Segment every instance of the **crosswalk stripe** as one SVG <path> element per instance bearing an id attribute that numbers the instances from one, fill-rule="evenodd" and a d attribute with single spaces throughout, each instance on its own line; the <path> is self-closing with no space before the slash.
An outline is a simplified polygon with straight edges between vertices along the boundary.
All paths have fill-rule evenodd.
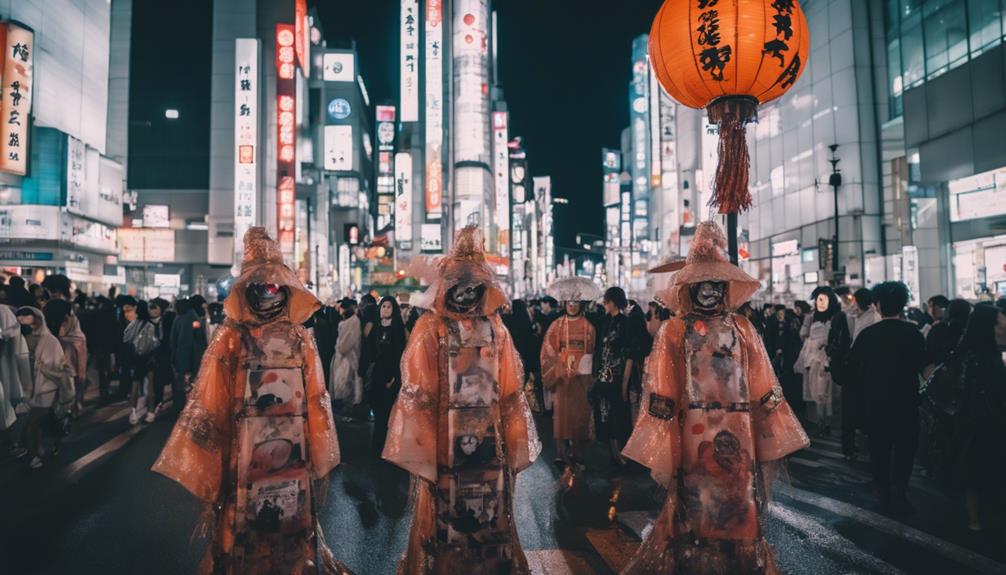
<path id="1" fill-rule="evenodd" d="M 987 557 L 881 515 L 832 498 L 782 484 L 775 487 L 775 492 L 786 496 L 798 502 L 813 506 L 860 523 L 877 530 L 899 538 L 924 548 L 934 551 L 958 564 L 966 566 L 981 573 L 1000 574 L 1006 570 L 1006 566 Z"/>

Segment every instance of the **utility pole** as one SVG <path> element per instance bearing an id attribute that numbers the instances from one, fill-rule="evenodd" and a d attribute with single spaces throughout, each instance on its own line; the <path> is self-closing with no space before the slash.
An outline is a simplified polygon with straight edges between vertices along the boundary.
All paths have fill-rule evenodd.
<path id="1" fill-rule="evenodd" d="M 831 268 L 832 272 L 832 283 L 837 285 L 840 267 L 839 260 L 839 189 L 842 184 L 842 178 L 840 170 L 838 167 L 840 160 L 836 155 L 838 144 L 833 144 L 829 146 L 832 156 L 829 161 L 832 166 L 832 171 L 829 177 L 829 185 L 833 187 L 834 211 L 834 230 Z"/>

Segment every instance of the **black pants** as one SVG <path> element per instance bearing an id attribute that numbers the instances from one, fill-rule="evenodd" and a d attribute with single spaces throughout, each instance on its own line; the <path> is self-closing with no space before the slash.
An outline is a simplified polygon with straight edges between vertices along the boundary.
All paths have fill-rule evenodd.
<path id="1" fill-rule="evenodd" d="M 164 390 L 166 386 L 174 384 L 174 373 L 172 368 L 166 360 L 158 358 L 155 362 L 152 374 L 152 384 L 156 406 L 164 402 Z M 177 398 L 174 394 L 176 390 L 173 388 L 173 397 Z"/>
<path id="2" fill-rule="evenodd" d="M 896 494 L 903 494 L 908 485 L 918 444 L 919 424 L 918 409 L 913 406 L 896 409 L 878 409 L 872 406 L 869 425 L 870 443 L 870 461 L 874 481 L 883 489 Z"/>
<path id="3" fill-rule="evenodd" d="M 841 440 L 843 455 L 854 455 L 856 451 L 856 430 L 862 426 L 862 415 L 864 407 L 862 403 L 862 390 L 853 382 L 848 382 L 841 386 L 841 417 L 842 423 Z"/>

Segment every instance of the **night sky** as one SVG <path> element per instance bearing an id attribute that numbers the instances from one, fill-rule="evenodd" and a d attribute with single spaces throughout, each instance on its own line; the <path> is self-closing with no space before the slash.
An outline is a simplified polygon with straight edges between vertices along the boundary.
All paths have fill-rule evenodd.
<path id="1" fill-rule="evenodd" d="M 511 114 L 511 135 L 523 136 L 532 175 L 552 175 L 553 194 L 571 199 L 568 206 L 556 206 L 557 243 L 563 246 L 574 246 L 576 232 L 603 234 L 601 147 L 619 148 L 621 131 L 628 126 L 628 85 L 631 74 L 631 40 L 646 31 L 663 0 L 638 0 L 604 5 L 604 11 L 579 3 L 536 0 L 497 0 L 492 4 L 500 13 L 499 32 L 500 78 Z M 373 101 L 398 99 L 398 2 L 386 0 L 379 2 L 328 1 L 317 3 L 330 44 L 356 40 L 363 74 Z"/>
<path id="2" fill-rule="evenodd" d="M 552 175 L 554 195 L 571 199 L 569 206 L 556 206 L 557 242 L 563 246 L 573 246 L 576 232 L 603 234 L 601 147 L 619 147 L 621 130 L 628 125 L 628 84 L 631 72 L 631 39 L 647 30 L 662 0 L 637 0 L 605 5 L 604 11 L 578 3 L 536 0 L 496 0 L 493 5 L 500 13 L 500 79 L 511 114 L 511 136 L 523 135 L 532 175 Z M 174 3 L 134 2 L 131 104 L 129 187 L 134 188 L 204 188 L 208 185 L 210 40 L 213 6 L 205 0 L 178 0 Z M 318 9 L 329 46 L 346 46 L 355 39 L 361 60 L 361 70 L 373 102 L 397 101 L 399 34 L 397 1 L 362 2 L 350 0 L 321 0 L 308 2 Z M 164 120 L 163 110 L 167 107 L 179 108 L 182 117 L 177 123 Z"/>

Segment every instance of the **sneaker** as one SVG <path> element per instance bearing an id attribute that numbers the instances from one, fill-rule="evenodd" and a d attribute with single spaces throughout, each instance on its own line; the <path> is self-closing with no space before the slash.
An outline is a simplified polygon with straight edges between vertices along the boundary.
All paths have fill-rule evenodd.
<path id="1" fill-rule="evenodd" d="M 154 422 L 156 418 L 156 411 L 148 411 L 144 419 L 145 422 L 149 424 Z"/>
<path id="2" fill-rule="evenodd" d="M 15 459 L 18 459 L 27 455 L 28 451 L 25 447 L 16 446 L 9 449 L 9 455 Z"/>
<path id="3" fill-rule="evenodd" d="M 29 465 L 31 469 L 38 469 L 42 467 L 43 463 L 41 459 L 37 456 L 36 456 L 31 460 L 30 465 Z"/>
<path id="4" fill-rule="evenodd" d="M 132 425 L 136 425 L 139 421 L 139 415 L 136 409 L 134 407 L 131 411 L 129 418 L 129 423 Z"/>

